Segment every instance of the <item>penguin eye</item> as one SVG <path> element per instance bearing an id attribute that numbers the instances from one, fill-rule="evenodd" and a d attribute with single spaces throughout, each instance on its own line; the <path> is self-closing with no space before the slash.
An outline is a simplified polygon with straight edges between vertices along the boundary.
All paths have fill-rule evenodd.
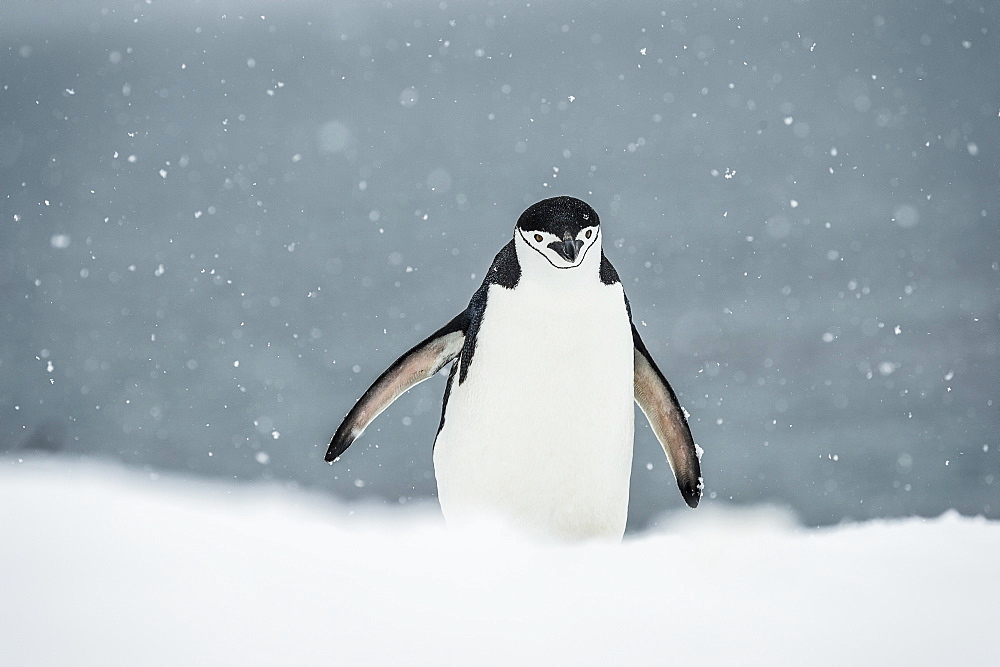
<path id="1" fill-rule="evenodd" d="M 535 234 L 534 237 L 535 241 L 539 243 L 540 243 L 544 240 L 543 239 L 542 235 L 538 234 Z"/>
<path id="2" fill-rule="evenodd" d="M 585 236 L 586 239 L 590 239 L 592 235 L 592 230 L 587 230 Z"/>

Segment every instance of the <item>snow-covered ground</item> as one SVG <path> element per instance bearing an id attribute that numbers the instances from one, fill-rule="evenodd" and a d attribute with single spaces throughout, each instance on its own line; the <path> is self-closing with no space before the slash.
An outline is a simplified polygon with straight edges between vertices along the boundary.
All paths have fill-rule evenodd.
<path id="1" fill-rule="evenodd" d="M 950 513 L 939 518 L 868 522 L 829 529 L 802 529 L 778 510 L 736 511 L 707 506 L 664 522 L 665 529 L 614 545 L 559 546 L 522 543 L 493 530 L 461 535 L 446 531 L 434 508 L 388 514 L 340 505 L 321 495 L 261 486 L 232 486 L 155 476 L 93 464 L 6 460 L 0 467 L 0 665 L 380 664 L 986 664 L 996 659 L 995 626 L 1000 614 L 1000 580 L 994 574 L 1000 547 L 1000 524 Z"/>

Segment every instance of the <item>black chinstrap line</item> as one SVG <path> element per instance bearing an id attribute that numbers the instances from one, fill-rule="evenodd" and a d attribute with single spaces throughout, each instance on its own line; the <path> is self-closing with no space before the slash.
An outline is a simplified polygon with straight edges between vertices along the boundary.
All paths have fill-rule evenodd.
<path id="1" fill-rule="evenodd" d="M 597 240 L 600 236 L 600 228 L 598 225 L 597 230 L 597 235 L 591 243 L 584 248 L 578 262 L 569 266 L 558 266 L 543 252 L 530 243 L 524 235 L 524 230 L 518 229 L 518 233 L 528 246 L 530 248 L 538 253 L 548 261 L 550 265 L 557 269 L 562 270 L 570 269 L 579 267 L 584 261 L 588 252 L 595 245 Z"/>

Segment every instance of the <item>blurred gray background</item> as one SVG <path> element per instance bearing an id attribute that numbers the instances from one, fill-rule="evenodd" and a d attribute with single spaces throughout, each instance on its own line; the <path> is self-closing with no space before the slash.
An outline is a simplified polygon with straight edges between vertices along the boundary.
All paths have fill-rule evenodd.
<path id="1" fill-rule="evenodd" d="M 0 18 L 0 466 L 36 453 L 115 460 L 147 470 L 321 488 L 340 497 L 403 505 L 435 494 L 430 455 L 445 381 L 438 377 L 403 396 L 333 468 L 321 462 L 330 435 L 357 397 L 405 349 L 463 309 L 523 208 L 539 199 L 565 193 L 588 200 L 602 216 L 607 254 L 623 277 L 642 336 L 684 403 L 704 456 L 707 503 L 773 503 L 790 506 L 808 525 L 945 511 L 999 517 L 1000 173 L 1000 4 L 993 2 L 168 2 L 83 2 L 4 2 Z M 638 413 L 630 526 L 634 531 L 683 506 L 660 447 Z"/>

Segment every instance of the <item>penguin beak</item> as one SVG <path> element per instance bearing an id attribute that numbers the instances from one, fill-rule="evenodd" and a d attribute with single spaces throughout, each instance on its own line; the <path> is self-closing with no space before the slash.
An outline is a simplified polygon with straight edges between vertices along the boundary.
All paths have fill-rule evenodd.
<path id="1" fill-rule="evenodd" d="M 570 263 L 574 263 L 584 242 L 568 238 L 561 242 L 557 241 L 549 244 L 548 247 L 552 249 Z"/>

